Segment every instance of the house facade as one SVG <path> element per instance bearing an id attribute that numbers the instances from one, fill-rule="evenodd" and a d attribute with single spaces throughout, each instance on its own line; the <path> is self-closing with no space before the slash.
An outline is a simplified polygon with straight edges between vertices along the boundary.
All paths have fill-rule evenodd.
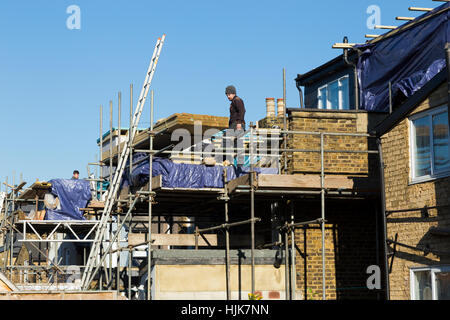
<path id="1" fill-rule="evenodd" d="M 387 243 L 389 247 L 389 286 L 391 299 L 434 300 L 450 299 L 450 164 L 447 73 L 445 69 L 389 116 L 379 129 L 384 165 L 385 198 L 387 233 Z"/>

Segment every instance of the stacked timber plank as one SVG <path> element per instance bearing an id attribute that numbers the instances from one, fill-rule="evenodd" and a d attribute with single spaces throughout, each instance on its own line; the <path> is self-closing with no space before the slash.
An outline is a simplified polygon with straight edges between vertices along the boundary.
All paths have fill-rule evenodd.
<path id="1" fill-rule="evenodd" d="M 44 195 L 47 190 L 51 188 L 51 183 L 39 181 L 34 182 L 29 188 L 27 188 L 19 195 L 18 199 L 22 199 L 27 200 L 33 199 L 33 200 L 37 197 L 35 196 L 41 197 Z"/>
<path id="2" fill-rule="evenodd" d="M 219 131 L 228 128 L 228 117 L 224 117 L 207 115 L 183 113 L 175 113 L 168 117 L 157 121 L 154 126 L 154 132 L 160 132 L 165 131 L 161 134 L 154 137 L 154 146 L 155 150 L 160 149 L 172 143 L 170 137 L 173 132 L 178 129 L 186 129 L 191 135 L 192 142 L 194 142 L 193 136 L 196 123 L 201 124 L 201 134 L 203 135 L 207 129 L 216 129 Z M 133 143 L 133 145 L 139 148 L 148 148 L 149 132 L 148 130 L 140 130 L 135 136 Z M 109 149 L 102 154 L 102 161 L 107 162 L 109 158 Z M 118 146 L 114 146 L 112 149 L 112 156 L 116 158 L 118 151 Z M 103 139 L 104 143 L 109 142 L 109 135 Z M 125 144 L 125 143 L 121 143 L 120 147 L 121 151 Z M 200 136 L 198 139 L 202 140 Z M 113 136 L 115 134 L 113 130 Z"/>
<path id="3" fill-rule="evenodd" d="M 254 179 L 254 186 L 258 189 L 267 189 L 284 191 L 285 190 L 317 190 L 321 189 L 321 179 L 320 175 L 309 174 L 283 175 L 265 174 L 263 175 L 258 175 L 256 179 Z M 324 187 L 328 190 L 349 190 L 369 192 L 378 192 L 378 182 L 371 179 L 347 176 L 345 175 L 326 175 L 324 178 Z M 232 193 L 241 188 L 249 188 L 249 175 L 245 175 L 230 181 L 227 185 L 228 193 Z"/>

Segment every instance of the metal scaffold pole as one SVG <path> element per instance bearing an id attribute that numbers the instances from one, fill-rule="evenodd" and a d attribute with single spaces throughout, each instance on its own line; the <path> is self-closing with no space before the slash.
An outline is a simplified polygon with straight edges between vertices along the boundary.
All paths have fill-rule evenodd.
<path id="1" fill-rule="evenodd" d="M 133 113 L 133 84 L 130 84 L 130 99 L 129 122 L 129 128 L 128 133 L 130 132 L 132 127 Z M 130 149 L 129 154 L 129 173 L 131 177 L 131 175 L 133 168 L 133 161 L 132 146 L 132 142 L 129 146 Z"/>
<path id="2" fill-rule="evenodd" d="M 253 145 L 254 141 L 253 136 L 253 132 L 254 126 L 252 121 L 250 124 L 250 183 L 250 191 L 251 191 L 250 195 L 251 217 L 251 293 L 255 295 L 255 259 L 254 255 L 255 243 L 255 232 L 254 209 L 254 192 L 255 194 L 254 185 L 254 167 L 253 163 L 254 159 L 253 160 L 254 154 Z"/>
<path id="3" fill-rule="evenodd" d="M 284 230 L 284 240 L 285 260 L 285 300 L 289 300 L 290 299 L 289 292 L 290 294 L 289 285 L 289 257 L 288 240 L 287 223 L 287 219 L 285 225 L 286 226 L 286 230 Z"/>
<path id="4" fill-rule="evenodd" d="M 15 186 L 15 171 L 13 174 L 12 180 L 11 198 L 12 196 L 11 207 L 11 226 L 12 226 L 14 225 L 14 221 L 15 201 L 15 194 L 14 190 Z M 14 244 L 14 232 L 13 228 L 11 227 L 10 236 L 10 272 L 11 280 L 13 279 L 12 268 L 13 264 Z"/>
<path id="5" fill-rule="evenodd" d="M 283 106 L 284 110 L 283 119 L 283 124 L 284 130 L 286 133 L 287 129 L 286 108 L 286 72 L 284 67 L 283 70 Z M 285 151 L 284 162 L 284 174 L 286 174 L 288 173 L 287 164 L 287 154 Z M 284 144 L 284 148 L 286 151 L 287 147 L 287 134 L 285 133 L 283 133 Z"/>
<path id="6" fill-rule="evenodd" d="M 100 157 L 99 161 L 100 167 L 100 175 L 99 179 L 102 180 L 104 175 L 103 174 L 103 107 L 104 106 L 100 105 Z M 103 181 L 100 181 L 100 199 L 102 202 L 103 194 Z"/>
<path id="7" fill-rule="evenodd" d="M 296 278 L 295 256 L 295 228 L 291 226 L 291 279 L 291 301 L 295 298 Z M 291 199 L 290 201 L 291 219 L 291 223 L 293 226 L 295 222 L 294 209 L 294 203 Z"/>
<path id="8" fill-rule="evenodd" d="M 321 154 L 321 219 L 322 247 L 322 296 L 323 300 L 326 300 L 326 281 L 325 258 L 325 199 L 324 176 L 324 134 L 322 133 L 320 134 Z"/>
<path id="9" fill-rule="evenodd" d="M 152 164 L 153 160 L 153 155 L 151 152 L 149 155 L 149 195 L 148 202 L 149 200 L 148 209 L 149 213 L 148 220 L 148 244 L 147 259 L 148 257 L 147 266 L 147 299 L 151 300 L 151 266 L 152 261 L 151 258 L 152 251 L 151 248 L 151 241 L 152 243 L 151 237 L 152 233 L 151 229 L 152 223 L 152 204 L 153 200 L 152 189 L 152 174 L 153 168 Z M 153 128 L 154 106 L 154 92 L 155 91 L 151 90 L 151 96 L 150 119 L 150 127 L 149 142 L 150 150 L 153 150 Z"/>
<path id="10" fill-rule="evenodd" d="M 121 253 L 119 249 L 120 249 L 120 232 L 116 243 L 117 247 L 117 251 L 118 250 L 116 254 L 117 255 L 116 260 L 116 287 L 117 295 L 121 294 L 120 293 L 120 257 Z M 120 150 L 121 124 L 121 92 L 119 92 L 118 95 L 118 130 L 119 134 L 118 139 L 118 154 L 120 154 Z M 120 214 L 121 213 L 117 212 L 116 219 L 116 232 L 118 232 L 117 228 L 119 224 L 120 220 Z"/>
<path id="11" fill-rule="evenodd" d="M 7 257 L 7 252 L 8 246 L 6 241 L 7 237 L 8 230 L 5 225 L 6 222 L 7 217 L 8 209 L 8 177 L 6 177 L 5 182 L 5 190 L 4 211 L 4 215 L 2 221 L 3 222 L 5 222 L 5 223 L 2 223 L 3 231 L 2 229 L 4 242 L 3 243 L 4 248 L 3 261 L 3 271 L 6 272 L 8 256 Z"/>
<path id="12" fill-rule="evenodd" d="M 227 300 L 231 299 L 230 276 L 230 245 L 229 230 L 228 226 L 225 230 L 226 252 L 226 282 L 227 296 Z M 225 223 L 226 224 L 230 223 L 229 222 L 228 207 L 228 203 L 229 197 L 228 199 L 227 182 L 227 167 L 224 167 L 223 175 L 224 179 L 224 197 L 223 195 L 224 201 Z"/>
<path id="13" fill-rule="evenodd" d="M 109 125 L 110 123 L 109 130 L 109 182 L 111 186 L 112 180 L 112 171 L 113 173 L 112 166 L 112 162 L 113 144 L 112 146 L 113 140 L 113 103 L 114 102 L 110 101 L 110 115 L 109 113 L 110 118 Z"/>

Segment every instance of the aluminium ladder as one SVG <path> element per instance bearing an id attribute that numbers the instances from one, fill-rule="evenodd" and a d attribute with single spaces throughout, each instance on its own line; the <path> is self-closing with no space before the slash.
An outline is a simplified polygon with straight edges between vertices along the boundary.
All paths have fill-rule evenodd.
<path id="1" fill-rule="evenodd" d="M 101 259 L 100 255 L 101 249 L 108 223 L 116 198 L 125 166 L 126 161 L 129 157 L 131 148 L 147 96 L 156 68 L 165 38 L 165 33 L 162 38 L 158 38 L 148 69 L 132 120 L 132 125 L 128 133 L 126 143 L 126 147 L 122 149 L 109 191 L 105 202 L 105 206 L 98 226 L 96 232 L 93 244 L 83 274 L 81 282 L 81 286 L 83 290 L 88 290 L 91 282 L 98 271 L 100 266 L 97 262 L 100 256 L 100 265 L 104 259 Z"/>

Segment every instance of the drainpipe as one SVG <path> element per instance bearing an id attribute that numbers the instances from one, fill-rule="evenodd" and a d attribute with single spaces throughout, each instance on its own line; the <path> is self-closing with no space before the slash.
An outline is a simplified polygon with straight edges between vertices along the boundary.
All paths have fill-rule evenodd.
<path id="1" fill-rule="evenodd" d="M 384 258 L 385 283 L 386 287 L 385 294 L 386 292 L 386 300 L 390 300 L 390 290 L 389 275 L 388 258 L 387 235 L 386 210 L 385 187 L 384 164 L 382 150 L 381 138 L 377 138 L 376 141 L 378 149 L 379 157 L 380 178 L 381 196 L 381 210 L 383 238 Z"/>
<path id="2" fill-rule="evenodd" d="M 296 88 L 297 88 L 299 92 L 300 102 L 300 108 L 303 108 L 303 95 L 302 90 L 300 86 L 296 80 Z"/>
<path id="3" fill-rule="evenodd" d="M 358 110 L 359 110 L 359 97 L 358 82 L 357 71 L 357 67 L 356 63 L 350 62 L 348 59 L 348 49 L 343 49 L 343 57 L 346 64 L 353 67 L 354 71 L 354 84 L 355 104 L 355 109 Z M 348 43 L 348 38 L 345 36 L 343 40 L 344 43 Z"/>

